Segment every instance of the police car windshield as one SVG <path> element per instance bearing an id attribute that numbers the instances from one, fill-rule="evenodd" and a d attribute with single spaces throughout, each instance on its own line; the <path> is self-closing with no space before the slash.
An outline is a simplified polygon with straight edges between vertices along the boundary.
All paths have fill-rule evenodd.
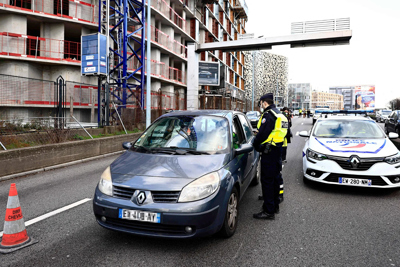
<path id="1" fill-rule="evenodd" d="M 313 132 L 314 137 L 333 138 L 385 138 L 384 134 L 376 123 L 372 121 L 366 120 L 321 120 L 323 121 L 318 121 Z"/>
<path id="2" fill-rule="evenodd" d="M 138 152 L 153 152 L 157 153 L 161 149 L 179 149 L 191 151 L 208 152 L 211 154 L 219 154 L 229 152 L 229 143 L 230 139 L 228 135 L 228 122 L 225 118 L 213 116 L 171 116 L 162 118 L 150 126 L 144 134 L 137 140 L 132 149 Z"/>

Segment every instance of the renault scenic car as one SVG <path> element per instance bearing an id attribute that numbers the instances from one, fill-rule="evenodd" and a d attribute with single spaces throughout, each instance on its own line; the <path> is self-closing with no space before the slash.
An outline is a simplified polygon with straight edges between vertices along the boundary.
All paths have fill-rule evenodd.
<path id="1" fill-rule="evenodd" d="M 254 138 L 250 122 L 243 113 L 231 111 L 200 110 L 202 111 L 179 111 L 166 114 L 157 119 L 135 142 L 127 142 L 122 145 L 127 151 L 106 168 L 95 191 L 93 202 L 94 213 L 98 223 L 108 229 L 145 236 L 177 238 L 186 238 L 211 235 L 218 232 L 225 237 L 231 237 L 235 232 L 238 221 L 238 203 L 250 184 L 259 184 L 259 154 L 253 149 L 252 144 Z"/>

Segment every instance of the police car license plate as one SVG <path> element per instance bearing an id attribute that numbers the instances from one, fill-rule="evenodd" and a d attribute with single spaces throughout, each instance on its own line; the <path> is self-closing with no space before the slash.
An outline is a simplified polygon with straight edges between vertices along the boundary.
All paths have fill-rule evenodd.
<path id="1" fill-rule="evenodd" d="M 155 213 L 143 211 L 134 210 L 120 209 L 119 210 L 119 218 L 124 219 L 130 220 L 147 222 L 156 223 L 160 223 L 161 214 L 159 213 Z"/>
<path id="2" fill-rule="evenodd" d="M 349 178 L 339 177 L 338 183 L 339 182 L 341 184 L 346 184 L 362 186 L 371 186 L 372 184 L 372 180 L 367 179 L 363 179 Z"/>

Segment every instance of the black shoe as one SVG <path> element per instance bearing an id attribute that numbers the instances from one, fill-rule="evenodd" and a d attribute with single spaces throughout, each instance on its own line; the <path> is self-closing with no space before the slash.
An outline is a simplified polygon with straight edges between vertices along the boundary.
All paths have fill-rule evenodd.
<path id="1" fill-rule="evenodd" d="M 258 200 L 264 200 L 263 196 L 262 195 L 258 195 Z"/>
<path id="2" fill-rule="evenodd" d="M 253 218 L 258 219 L 274 220 L 275 218 L 275 214 L 270 214 L 264 211 L 261 211 L 261 212 L 254 214 L 253 213 Z"/>
<path id="3" fill-rule="evenodd" d="M 278 205 L 275 209 L 275 214 L 279 214 L 280 210 Z"/>
<path id="4" fill-rule="evenodd" d="M 279 203 L 281 203 L 285 200 L 284 199 L 283 195 L 280 195 L 279 198 Z"/>

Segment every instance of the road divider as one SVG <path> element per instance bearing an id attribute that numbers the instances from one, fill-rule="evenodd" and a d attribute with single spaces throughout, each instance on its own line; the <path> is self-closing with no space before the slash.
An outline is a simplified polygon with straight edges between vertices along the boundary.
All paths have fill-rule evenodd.
<path id="1" fill-rule="evenodd" d="M 28 226 L 38 222 L 46 219 L 63 212 L 78 206 L 83 204 L 87 202 L 93 200 L 90 198 L 86 198 L 71 204 L 58 209 L 40 216 L 36 218 L 30 220 L 25 223 L 25 226 Z M 3 236 L 3 232 L 0 232 L 0 237 Z"/>

